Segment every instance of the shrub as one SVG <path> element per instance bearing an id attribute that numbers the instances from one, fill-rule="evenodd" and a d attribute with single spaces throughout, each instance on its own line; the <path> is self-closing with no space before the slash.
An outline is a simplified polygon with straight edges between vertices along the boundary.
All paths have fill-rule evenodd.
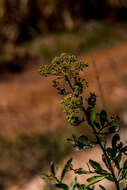
<path id="1" fill-rule="evenodd" d="M 102 161 L 104 162 L 106 169 L 97 162 L 91 159 L 89 160 L 88 169 L 86 170 L 83 168 L 74 168 L 72 162 L 72 158 L 69 159 L 62 170 L 60 179 L 56 174 L 57 170 L 55 165 L 52 161 L 50 168 L 51 172 L 48 174 L 43 173 L 41 176 L 42 178 L 52 182 L 57 188 L 67 190 L 76 190 L 74 189 L 83 190 L 90 190 L 94 189 L 94 185 L 105 179 L 106 179 L 115 184 L 117 190 L 120 190 L 120 186 L 127 178 L 127 158 L 121 165 L 121 161 L 124 155 L 127 156 L 127 146 L 120 142 L 120 137 L 118 133 L 116 133 L 120 130 L 119 121 L 119 117 L 114 115 L 109 117 L 106 110 L 102 110 L 98 113 L 95 109 L 96 103 L 96 94 L 91 92 L 87 98 L 86 97 L 87 104 L 84 104 L 83 92 L 88 86 L 87 81 L 80 76 L 80 72 L 87 68 L 88 64 L 83 61 L 79 61 L 76 56 L 63 54 L 59 57 L 55 57 L 50 65 L 42 65 L 40 71 L 40 75 L 45 76 L 52 75 L 56 77 L 53 81 L 53 88 L 54 86 L 62 97 L 61 104 L 67 120 L 71 125 L 78 127 L 82 123 L 87 123 L 92 130 L 94 137 L 95 135 L 96 142 L 91 142 L 89 138 L 86 136 L 84 134 L 78 137 L 73 135 L 72 138 L 66 139 L 78 150 L 84 150 L 93 147 L 98 144 L 102 151 Z M 73 171 L 75 175 L 76 174 L 83 175 L 87 175 L 92 174 L 93 176 L 87 178 L 88 184 L 82 184 L 78 183 L 76 176 L 70 185 L 64 184 L 63 180 L 65 176 L 69 171 Z M 108 146 L 106 142 L 101 140 L 101 138 L 111 134 L 113 134 L 111 142 L 111 147 Z M 100 189 L 105 190 L 105 186 L 99 185 Z M 127 190 L 127 187 L 123 189 L 123 190 Z"/>

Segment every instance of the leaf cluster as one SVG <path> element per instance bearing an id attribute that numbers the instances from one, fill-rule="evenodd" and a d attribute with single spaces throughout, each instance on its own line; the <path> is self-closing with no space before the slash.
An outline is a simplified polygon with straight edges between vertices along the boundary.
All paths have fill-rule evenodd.
<path id="1" fill-rule="evenodd" d="M 59 57 L 54 58 L 50 65 L 43 65 L 40 70 L 40 74 L 45 76 L 52 75 L 56 77 L 53 81 L 53 86 L 63 98 L 61 102 L 62 108 L 66 116 L 67 121 L 73 126 L 78 126 L 83 122 L 87 124 L 91 128 L 96 139 L 94 143 L 89 140 L 88 137 L 83 134 L 77 138 L 74 134 L 71 138 L 67 139 L 73 146 L 77 150 L 81 151 L 88 148 L 91 148 L 97 144 L 99 145 L 102 151 L 102 160 L 105 165 L 105 169 L 97 162 L 91 159 L 89 161 L 87 164 L 88 169 L 81 168 L 75 169 L 72 163 L 72 158 L 68 160 L 63 169 L 61 173 L 61 177 L 59 179 L 56 174 L 57 170 L 53 162 L 51 165 L 50 170 L 51 170 L 49 175 L 43 173 L 43 177 L 51 181 L 55 184 L 56 188 L 67 190 L 76 190 L 74 189 L 83 190 L 90 190 L 94 189 L 94 185 L 102 180 L 106 179 L 112 182 L 116 185 L 117 190 L 120 190 L 120 184 L 127 180 L 127 160 L 126 158 L 122 165 L 121 163 L 123 156 L 127 156 L 127 146 L 120 142 L 120 137 L 118 133 L 116 133 L 120 130 L 119 121 L 119 117 L 114 115 L 114 116 L 109 117 L 106 110 L 102 110 L 97 114 L 95 107 L 97 98 L 95 93 L 90 93 L 88 97 L 84 100 L 83 94 L 88 84 L 86 80 L 81 78 L 80 73 L 85 68 L 89 65 L 83 61 L 79 61 L 77 57 L 73 55 L 63 54 Z M 87 184 L 79 184 L 76 177 L 74 179 L 70 185 L 63 183 L 63 180 L 66 174 L 72 170 L 76 175 L 87 175 L 92 174 L 92 177 L 87 178 Z M 101 137 L 110 134 L 114 134 L 112 138 L 111 147 L 108 147 L 106 141 L 102 142 Z M 105 187 L 99 184 L 100 189 L 105 190 Z M 85 100 L 88 104 L 83 104 Z M 126 188 L 122 189 L 126 190 Z"/>

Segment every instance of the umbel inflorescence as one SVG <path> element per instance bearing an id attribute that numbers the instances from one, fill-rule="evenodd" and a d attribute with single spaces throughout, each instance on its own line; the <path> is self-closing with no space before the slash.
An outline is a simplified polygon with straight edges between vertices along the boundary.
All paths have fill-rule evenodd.
<path id="1" fill-rule="evenodd" d="M 84 134 L 78 137 L 73 135 L 72 138 L 68 138 L 68 140 L 73 146 L 77 150 L 83 150 L 89 148 L 91 148 L 97 144 L 99 145 L 102 151 L 102 159 L 107 169 L 103 169 L 103 168 L 100 164 L 93 160 L 89 160 L 88 170 L 81 168 L 75 169 L 72 163 L 72 159 L 68 160 L 66 164 L 61 173 L 61 177 L 59 179 L 56 173 L 56 168 L 53 161 L 51 165 L 51 170 L 50 174 L 43 174 L 41 175 L 44 179 L 52 181 L 56 187 L 61 189 L 68 190 L 76 190 L 74 189 L 83 190 L 90 190 L 94 189 L 94 185 L 102 180 L 106 179 L 115 184 L 117 190 L 120 190 L 120 186 L 127 178 L 127 159 L 121 164 L 121 162 L 123 155 L 127 156 L 127 146 L 120 142 L 120 137 L 117 133 L 120 128 L 118 121 L 119 120 L 117 116 L 113 116 L 109 117 L 106 110 L 102 110 L 97 114 L 95 110 L 96 102 L 96 97 L 95 93 L 90 93 L 88 97 L 84 98 L 86 102 L 87 100 L 87 104 L 84 104 L 84 99 L 83 94 L 88 85 L 87 81 L 80 76 L 80 72 L 84 70 L 88 67 L 87 63 L 81 60 L 81 62 L 75 55 L 69 55 L 63 54 L 59 57 L 55 57 L 50 65 L 42 65 L 40 69 L 40 74 L 43 76 L 53 75 L 53 87 L 57 88 L 58 94 L 62 96 L 62 100 L 61 102 L 62 108 L 66 116 L 67 121 L 73 126 L 78 126 L 82 123 L 89 125 L 91 128 L 96 140 L 94 144 Z M 76 177 L 74 179 L 70 185 L 65 184 L 63 181 L 65 174 L 70 171 L 72 171 L 76 174 L 82 175 L 86 175 L 93 174 L 93 176 L 87 179 L 88 184 L 79 184 Z M 101 141 L 101 137 L 110 134 L 114 134 L 112 138 L 111 147 L 108 147 L 106 143 Z M 105 186 L 99 185 L 100 189 L 105 190 Z M 123 190 L 127 190 L 126 186 Z"/>
<path id="2" fill-rule="evenodd" d="M 66 113 L 66 118 L 70 124 L 75 125 L 75 126 L 80 124 L 80 123 L 84 121 L 84 118 L 78 115 L 81 115 L 79 114 L 82 109 L 83 101 L 81 94 L 83 93 L 83 91 L 87 86 L 87 82 L 83 79 L 80 78 L 79 73 L 81 71 L 86 67 L 88 66 L 88 64 L 82 61 L 78 61 L 77 57 L 73 55 L 72 56 L 63 54 L 59 57 L 54 58 L 51 64 L 49 65 L 45 65 L 41 67 L 41 75 L 47 76 L 48 75 L 55 75 L 57 79 L 53 80 L 53 87 L 55 87 L 58 91 L 59 94 L 63 96 L 63 100 L 61 102 L 63 111 Z M 69 88 L 67 88 L 68 86 L 66 85 L 69 85 Z M 63 83 L 64 81 L 64 85 Z"/>

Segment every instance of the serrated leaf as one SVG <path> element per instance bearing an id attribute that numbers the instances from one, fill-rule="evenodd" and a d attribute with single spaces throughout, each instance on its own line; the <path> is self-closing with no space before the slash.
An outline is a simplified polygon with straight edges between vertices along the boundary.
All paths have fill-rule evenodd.
<path id="1" fill-rule="evenodd" d="M 103 190 L 107 190 L 103 187 L 105 186 L 100 185 L 98 186 Z"/>
<path id="2" fill-rule="evenodd" d="M 77 182 L 77 178 L 75 177 L 70 185 L 70 186 L 69 190 L 75 190 L 75 189 Z"/>
<path id="3" fill-rule="evenodd" d="M 72 158 L 70 158 L 66 163 L 62 171 L 61 176 L 61 181 L 62 181 L 65 175 L 68 171 L 70 168 L 72 160 Z"/>
<path id="4" fill-rule="evenodd" d="M 83 144 L 88 144 L 88 138 L 85 136 L 83 135 L 79 137 L 78 140 Z"/>
<path id="5" fill-rule="evenodd" d="M 100 181 L 101 181 L 107 177 L 105 176 L 93 176 L 95 177 L 91 177 L 87 179 L 87 180 L 89 184 L 88 186 L 90 186 Z"/>
<path id="6" fill-rule="evenodd" d="M 55 187 L 58 188 L 65 190 L 68 190 L 68 186 L 66 184 L 60 183 L 58 184 L 56 184 Z"/>

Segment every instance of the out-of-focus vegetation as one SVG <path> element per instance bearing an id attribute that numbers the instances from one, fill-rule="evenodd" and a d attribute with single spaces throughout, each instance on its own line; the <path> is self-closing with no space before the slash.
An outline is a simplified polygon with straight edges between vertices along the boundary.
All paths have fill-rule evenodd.
<path id="1" fill-rule="evenodd" d="M 71 29 L 82 20 L 95 19 L 102 19 L 108 17 L 112 13 L 112 17 L 125 19 L 127 16 L 126 10 L 127 6 L 127 2 L 124 0 L 102 0 L 104 1 L 98 0 L 85 0 L 87 1 L 79 0 L 80 1 L 64 0 L 36 0 L 37 1 L 29 0 L 0 0 L 0 23 L 2 40 L 6 40 L 13 41 L 16 43 L 22 42 L 25 40 L 29 39 L 34 36 L 39 32 L 47 33 L 47 31 L 59 29 L 60 30 L 67 29 Z"/>
<path id="2" fill-rule="evenodd" d="M 35 176 L 40 171 L 43 169 L 54 159 L 58 162 L 62 160 L 65 156 L 71 152 L 71 150 L 68 145 L 68 144 L 64 142 L 67 135 L 66 133 L 61 135 L 60 130 L 56 130 L 58 131 L 56 133 L 55 129 L 53 133 L 49 133 L 44 135 L 39 133 L 30 135 L 24 134 L 20 135 L 20 136 L 13 140 L 9 140 L 4 137 L 0 136 L 0 155 L 1 159 L 0 164 L 0 187 L 6 188 L 9 186 L 17 183 L 21 185 L 33 176 Z"/>
<path id="3" fill-rule="evenodd" d="M 72 53 L 70 52 L 81 54 L 88 54 L 89 52 L 97 50 L 99 48 L 106 48 L 110 47 L 114 45 L 118 42 L 121 42 L 127 40 L 126 32 L 127 30 L 127 26 L 125 23 L 124 25 L 114 24 L 115 25 L 103 23 L 91 22 L 82 30 L 78 32 L 77 31 L 73 32 L 69 32 L 57 34 L 51 34 L 49 38 L 49 36 L 42 37 L 40 40 L 41 45 L 40 46 L 40 55 L 41 55 L 46 59 L 50 60 L 55 54 L 57 55 L 63 52 Z M 32 48 L 31 51 L 32 53 Z"/>
<path id="4" fill-rule="evenodd" d="M 43 61 L 48 63 L 53 57 L 55 55 L 57 55 L 63 52 L 70 53 L 74 53 L 80 55 L 84 55 L 90 53 L 91 51 L 95 51 L 100 48 L 109 48 L 115 45 L 120 42 L 125 42 L 127 39 L 126 33 L 127 31 L 127 25 L 125 22 L 124 24 L 114 23 L 115 24 L 109 23 L 92 21 L 84 25 L 83 24 L 80 30 L 68 31 L 50 33 L 43 35 L 41 35 L 27 43 L 19 46 L 15 46 L 10 50 L 9 48 L 7 52 L 3 52 L 3 54 L 1 54 L 0 65 L 0 70 L 1 74 L 5 74 L 3 73 L 8 72 L 14 73 L 17 72 L 19 73 L 25 69 L 29 64 L 36 63 L 36 60 L 40 59 Z M 8 44 L 5 45 L 8 47 Z"/>
<path id="5" fill-rule="evenodd" d="M 13 67 L 12 70 L 16 70 L 20 71 L 22 65 L 24 65 L 25 60 L 28 59 L 37 52 L 37 57 L 40 50 L 35 48 L 36 44 L 32 52 L 34 52 L 32 55 L 31 50 L 31 41 L 33 46 L 33 40 L 37 39 L 39 35 L 42 36 L 41 53 L 44 58 L 51 58 L 50 56 L 51 54 L 56 55 L 56 50 L 57 52 L 70 51 L 75 53 L 82 51 L 88 51 L 98 44 L 98 45 L 102 44 L 102 41 L 111 41 L 114 36 L 119 38 L 120 34 L 120 29 L 113 27 L 111 23 L 116 21 L 126 21 L 127 17 L 127 2 L 124 0 L 84 0 L 75 1 L 69 0 L 35 0 L 37 1 L 29 0 L 1 0 L 0 3 L 0 47 L 0 63 L 4 63 L 8 68 Z M 92 27 L 88 24 L 91 20 L 106 21 L 103 23 L 110 23 L 109 25 L 103 26 L 98 28 Z M 16 61 L 14 60 L 21 60 L 15 65 L 12 64 Z M 0 69 L 3 73 L 3 65 Z M 22 61 L 21 57 L 26 58 Z M 39 42 L 41 42 L 39 37 Z M 49 39 L 46 41 L 47 37 Z"/>

